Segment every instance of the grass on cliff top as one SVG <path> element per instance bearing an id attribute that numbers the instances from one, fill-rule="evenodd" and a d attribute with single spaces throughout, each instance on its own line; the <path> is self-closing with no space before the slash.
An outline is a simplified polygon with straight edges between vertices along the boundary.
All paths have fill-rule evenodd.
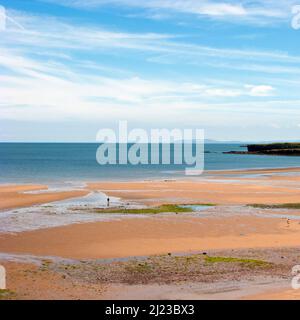
<path id="1" fill-rule="evenodd" d="M 249 204 L 247 205 L 254 208 L 265 209 L 300 209 L 300 203 L 288 203 L 284 204 L 272 204 L 274 205 L 266 204 Z"/>
<path id="2" fill-rule="evenodd" d="M 167 212 L 174 213 L 184 213 L 193 212 L 193 211 L 192 207 L 181 207 L 180 205 L 170 204 L 165 204 L 160 206 L 154 207 L 136 209 L 118 208 L 111 208 L 95 209 L 94 212 L 99 213 L 111 213 L 132 214 L 150 214 L 169 213 Z M 212 204 L 196 204 L 199 205 L 208 206 L 212 206 Z"/>
<path id="3" fill-rule="evenodd" d="M 251 267 L 265 267 L 270 266 L 270 263 L 267 262 L 262 260 L 251 259 L 239 258 L 229 257 L 225 257 L 215 256 L 217 257 L 206 256 L 205 258 L 205 262 L 210 263 L 239 263 L 244 264 Z"/>
<path id="4" fill-rule="evenodd" d="M 288 143 L 279 143 L 261 144 L 251 144 L 247 145 L 247 147 L 254 148 L 258 150 L 271 150 L 278 149 L 276 150 L 285 149 L 299 149 L 300 147 L 300 142 L 292 143 L 286 142 Z"/>

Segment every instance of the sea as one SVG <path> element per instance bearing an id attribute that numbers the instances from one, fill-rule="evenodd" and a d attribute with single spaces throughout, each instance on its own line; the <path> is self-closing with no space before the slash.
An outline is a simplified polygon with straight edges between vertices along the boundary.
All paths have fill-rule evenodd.
<path id="1" fill-rule="evenodd" d="M 172 163 L 173 156 L 170 164 L 135 165 L 129 164 L 101 165 L 96 161 L 96 155 L 99 144 L 95 143 L 0 143 L 0 184 L 15 183 L 70 183 L 68 184 L 91 181 L 117 181 L 164 179 L 175 179 L 184 178 L 186 165 L 180 165 Z M 204 170 L 230 170 L 266 168 L 296 167 L 300 166 L 300 157 L 276 156 L 231 154 L 224 154 L 224 152 L 233 151 L 244 151 L 247 149 L 242 144 L 206 143 L 204 149 Z M 151 156 L 151 149 L 149 145 L 149 159 Z M 171 154 L 173 150 L 171 146 Z M 117 144 L 117 151 L 119 147 Z"/>

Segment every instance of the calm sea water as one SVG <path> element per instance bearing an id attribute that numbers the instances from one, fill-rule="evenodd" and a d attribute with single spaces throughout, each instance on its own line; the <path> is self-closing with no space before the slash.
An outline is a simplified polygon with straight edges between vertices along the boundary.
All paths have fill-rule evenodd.
<path id="1" fill-rule="evenodd" d="M 41 183 L 60 182 L 71 182 L 101 180 L 130 180 L 134 179 L 139 180 L 160 178 L 165 179 L 179 178 L 184 176 L 184 170 L 185 166 L 173 165 L 140 165 L 136 166 L 128 165 L 100 166 L 96 160 L 96 151 L 99 145 L 90 143 L 5 143 L 0 143 L 0 183 L 30 183 L 37 182 Z M 241 155 L 223 154 L 224 151 L 246 150 L 238 144 L 206 144 L 205 149 L 205 170 L 212 170 L 258 168 L 291 167 L 300 166 L 300 157 L 273 156 Z"/>

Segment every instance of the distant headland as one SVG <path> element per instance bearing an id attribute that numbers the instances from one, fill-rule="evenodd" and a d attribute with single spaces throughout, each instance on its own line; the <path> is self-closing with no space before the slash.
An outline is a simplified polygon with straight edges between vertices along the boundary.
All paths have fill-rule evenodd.
<path id="1" fill-rule="evenodd" d="M 244 145 L 246 146 L 248 151 L 235 151 L 223 152 L 226 154 L 248 154 L 269 155 L 273 155 L 294 156 L 300 156 L 300 143 L 296 142 L 298 143 L 282 143 L 260 144 L 254 144 Z"/>

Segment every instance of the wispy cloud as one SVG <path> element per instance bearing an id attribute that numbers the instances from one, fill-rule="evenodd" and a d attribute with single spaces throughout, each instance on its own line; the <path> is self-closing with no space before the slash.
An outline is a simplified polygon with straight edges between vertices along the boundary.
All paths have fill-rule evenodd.
<path id="1" fill-rule="evenodd" d="M 73 23 L 45 15 L 41 16 L 37 15 L 30 15 L 24 12 L 9 10 L 9 14 L 25 28 L 21 30 L 13 26 L 7 28 L 7 30 L 1 34 L 1 43 L 13 43 L 17 45 L 47 47 L 51 48 L 91 50 L 93 48 L 103 49 L 108 48 L 119 48 L 130 49 L 151 50 L 152 41 L 160 41 L 174 37 L 173 35 L 150 33 L 130 33 L 107 30 L 98 26 L 86 26 Z"/>
<path id="2" fill-rule="evenodd" d="M 176 101 L 196 101 L 219 97 L 230 98 L 245 96 L 255 96 L 259 97 L 268 95 L 274 89 L 270 86 L 229 84 L 223 87 L 201 83 L 197 83 L 156 80 L 149 80 L 136 77 L 130 78 L 110 78 L 88 74 L 78 74 L 71 68 L 59 68 L 51 62 L 42 63 L 17 55 L 14 51 L 2 50 L 0 56 L 0 66 L 6 70 L 6 74 L 0 76 L 0 93 L 2 106 L 29 106 L 35 108 L 46 106 L 55 108 L 59 107 L 71 111 L 82 107 L 81 112 L 85 114 L 89 106 L 99 106 L 102 113 L 101 105 L 106 108 L 108 103 L 115 103 L 139 105 L 142 109 L 148 102 L 166 103 L 170 104 Z M 35 111 L 31 115 L 35 117 Z M 5 112 L 0 115 L 5 116 Z"/>
<path id="3" fill-rule="evenodd" d="M 125 28 L 109 27 L 62 18 L 27 13 L 10 9 L 9 14 L 25 28 L 22 29 L 10 24 L 0 39 L 0 120 L 26 121 L 30 122 L 45 121 L 53 123 L 71 121 L 108 121 L 123 119 L 142 119 L 142 121 L 156 123 L 181 119 L 183 123 L 191 123 L 201 126 L 209 125 L 222 126 L 226 119 L 226 126 L 254 124 L 258 120 L 263 126 L 269 116 L 273 123 L 281 123 L 286 116 L 290 120 L 300 115 L 300 102 L 297 96 L 297 90 L 286 90 L 286 88 L 297 88 L 299 84 L 298 80 L 300 57 L 295 49 L 293 54 L 284 51 L 242 46 L 236 47 L 227 45 L 220 41 L 215 45 L 205 45 L 173 32 L 130 32 Z M 242 1 L 239 6 L 207 6 L 205 15 L 213 17 L 241 16 L 249 14 L 246 3 Z M 204 14 L 204 6 L 193 13 L 191 7 L 196 1 L 187 1 L 185 12 L 196 16 Z M 175 10 L 180 12 L 183 1 L 172 1 L 175 5 Z M 157 15 L 166 13 L 170 1 L 165 1 L 165 11 L 157 11 Z M 89 1 L 77 3 L 69 1 L 68 5 L 93 4 Z M 111 4 L 111 1 L 97 1 L 93 5 Z M 138 6 L 138 1 L 127 1 L 125 5 Z M 156 8 L 160 8 L 163 1 L 156 1 Z M 155 1 L 149 0 L 153 7 Z M 279 77 L 276 81 L 271 75 Z"/>
<path id="4" fill-rule="evenodd" d="M 300 56 L 291 55 L 283 51 L 271 51 L 247 48 L 241 49 L 211 47 L 185 42 L 183 37 L 175 34 L 153 33 L 133 33 L 118 31 L 91 25 L 80 25 L 48 16 L 27 15 L 27 13 L 16 11 L 9 11 L 15 20 L 19 22 L 24 26 L 24 31 L 17 28 L 8 28 L 7 32 L 1 34 L 1 43 L 8 46 L 27 48 L 47 48 L 52 49 L 52 55 L 64 55 L 64 52 L 61 53 L 53 50 L 56 49 L 62 50 L 87 51 L 96 50 L 102 52 L 108 51 L 114 54 L 118 54 L 119 50 L 135 50 L 143 52 L 152 62 L 169 63 L 176 62 L 189 63 L 195 61 L 199 61 L 200 57 L 223 58 L 230 60 L 261 61 L 288 63 L 300 63 Z"/>
<path id="5" fill-rule="evenodd" d="M 257 97 L 260 96 L 262 97 L 271 96 L 273 95 L 274 89 L 272 86 L 266 85 L 256 85 L 258 86 L 250 85 L 246 85 L 245 88 L 250 90 L 250 95 L 253 96 Z"/>
<path id="6" fill-rule="evenodd" d="M 247 22 L 264 24 L 268 22 L 266 19 L 274 21 L 275 20 L 279 21 L 285 19 L 290 16 L 290 12 L 291 6 L 298 2 L 295 0 L 287 0 L 283 1 L 269 0 L 259 0 L 253 1 L 245 0 L 237 1 L 229 0 L 225 1 L 219 0 L 151 0 L 144 1 L 136 0 L 87 0 L 83 1 L 75 0 L 44 0 L 42 1 L 54 2 L 62 5 L 79 8 L 89 9 L 111 5 L 133 8 L 141 8 L 152 12 L 157 15 L 162 15 L 168 13 L 175 13 L 188 14 L 203 17 L 207 17 L 217 19 L 224 19 L 228 18 L 228 20 L 237 19 L 244 23 Z"/>
<path id="7" fill-rule="evenodd" d="M 200 101 L 208 103 L 220 98 L 224 99 L 247 96 L 258 97 L 266 96 L 275 90 L 271 86 L 261 85 L 251 85 L 229 84 L 225 86 L 220 86 L 203 83 L 196 83 L 154 79 L 150 80 L 137 77 L 125 78 L 109 78 L 97 75 L 77 73 L 71 68 L 59 68 L 51 62 L 41 63 L 19 55 L 9 50 L 1 50 L 0 59 L 0 67 L 5 69 L 7 73 L 0 76 L 1 118 L 41 120 L 51 119 L 66 115 L 73 118 L 82 119 L 82 117 L 89 118 L 102 117 L 113 110 L 123 113 L 134 111 L 161 108 L 162 104 L 168 105 L 167 113 L 170 108 L 178 109 L 179 105 L 183 110 L 190 105 L 201 107 Z M 25 117 L 23 113 L 24 107 L 27 111 Z"/>
<path id="8" fill-rule="evenodd" d="M 8 106 L 27 106 L 33 108 L 43 105 L 57 109 L 59 107 L 74 113 L 79 114 L 97 108 L 103 111 L 109 105 L 119 108 L 123 105 L 133 104 L 141 108 L 153 103 L 175 105 L 177 101 L 198 103 L 202 101 L 221 99 L 231 99 L 245 97 L 265 97 L 275 94 L 275 89 L 270 85 L 258 83 L 254 84 L 231 83 L 227 81 L 221 86 L 217 84 L 209 84 L 204 81 L 199 83 L 155 79 L 149 80 L 138 76 L 130 75 L 125 71 L 101 65 L 99 61 L 78 60 L 74 55 L 81 51 L 100 52 L 106 51 L 118 54 L 123 50 L 138 51 L 144 54 L 146 59 L 154 61 L 157 54 L 164 54 L 168 63 L 177 63 L 172 59 L 184 59 L 183 63 L 189 63 L 189 60 L 199 61 L 199 57 L 213 58 L 221 58 L 226 61 L 238 60 L 243 61 L 270 61 L 290 63 L 300 63 L 300 57 L 287 55 L 287 53 L 207 47 L 199 45 L 177 42 L 176 35 L 150 33 L 130 33 L 106 30 L 93 26 L 80 26 L 55 19 L 51 17 L 30 15 L 21 12 L 11 11 L 14 18 L 25 26 L 25 30 L 12 29 L 3 34 L 1 41 L 3 45 L 0 56 L 0 66 L 8 73 L 0 78 L 2 87 L 1 104 Z M 118 76 L 102 76 L 103 71 L 107 71 Z M 39 59 L 45 56 L 49 59 Z M 2 112 L 2 117 L 8 114 Z"/>

